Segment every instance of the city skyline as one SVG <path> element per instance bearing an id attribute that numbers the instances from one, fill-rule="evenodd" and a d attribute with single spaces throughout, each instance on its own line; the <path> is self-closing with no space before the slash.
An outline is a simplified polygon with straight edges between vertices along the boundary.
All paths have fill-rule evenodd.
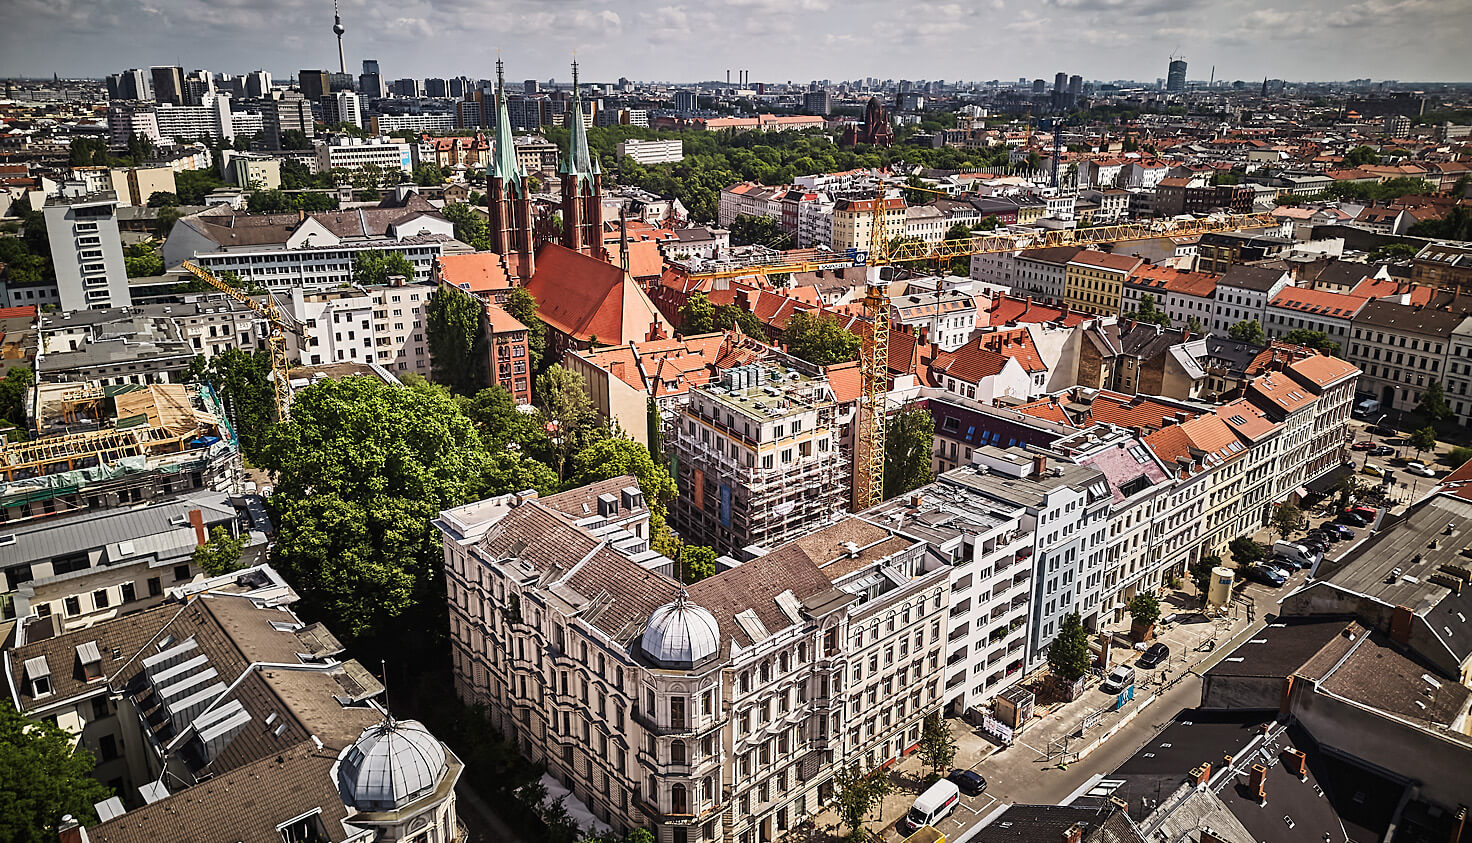
<path id="1" fill-rule="evenodd" d="M 749 70 L 753 83 L 865 77 L 962 80 L 1049 78 L 1063 64 L 1090 79 L 1164 79 L 1171 54 L 1183 55 L 1190 64 L 1189 79 L 1252 80 L 1266 77 L 1311 81 L 1363 78 L 1426 82 L 1466 81 L 1466 62 L 1457 54 L 1472 33 L 1472 22 L 1452 4 L 1425 0 L 1361 0 L 1343 7 L 1316 0 L 1286 11 L 1261 0 L 1164 4 L 1158 0 L 1050 0 L 1026 7 L 1018 0 L 988 0 L 977 14 L 962 4 L 930 0 L 908 4 L 903 21 L 885 20 L 887 5 L 865 1 L 845 4 L 840 16 L 832 0 L 742 0 L 708 8 L 678 1 L 649 7 L 620 0 L 547 4 L 518 0 L 492 6 L 465 2 L 410 2 L 389 8 L 352 0 L 341 3 L 347 67 L 354 70 L 364 58 L 379 58 L 388 78 L 490 77 L 498 51 L 515 78 L 562 79 L 574 50 L 591 79 L 693 82 L 725 79 L 726 70 Z M 104 76 L 124 68 L 171 64 L 237 74 L 261 67 L 282 78 L 300 68 L 337 67 L 332 4 L 268 0 L 210 5 L 184 0 L 125 0 L 114 5 L 18 0 L 0 51 L 0 76 Z M 1057 54 L 1061 45 L 1088 48 L 1087 56 Z"/>

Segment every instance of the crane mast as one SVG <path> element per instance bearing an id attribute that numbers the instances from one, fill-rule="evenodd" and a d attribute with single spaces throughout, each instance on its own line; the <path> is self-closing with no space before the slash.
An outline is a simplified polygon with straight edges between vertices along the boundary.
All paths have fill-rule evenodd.
<path id="1" fill-rule="evenodd" d="M 267 322 L 271 332 L 266 340 L 271 359 L 273 388 L 278 421 L 287 421 L 292 397 L 288 374 L 289 368 L 287 357 L 285 332 L 289 329 L 286 318 L 269 294 L 261 302 L 218 278 L 208 270 L 190 261 L 185 261 L 180 265 L 195 277 L 238 302 L 242 303 Z"/>

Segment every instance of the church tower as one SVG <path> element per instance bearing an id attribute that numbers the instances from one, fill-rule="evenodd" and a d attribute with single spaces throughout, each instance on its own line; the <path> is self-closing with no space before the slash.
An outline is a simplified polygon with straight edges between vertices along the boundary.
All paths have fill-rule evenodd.
<path id="1" fill-rule="evenodd" d="M 503 63 L 498 59 L 496 101 L 497 118 L 494 134 L 494 152 L 487 169 L 487 208 L 492 250 L 505 258 L 508 274 L 524 283 L 531 278 L 535 268 L 534 217 L 526 176 L 519 164 L 512 135 L 504 86 Z"/>
<path id="2" fill-rule="evenodd" d="M 578 67 L 575 60 L 572 65 L 573 89 L 571 109 L 567 114 L 570 131 L 569 150 L 560 165 L 562 231 L 562 246 L 603 260 L 602 233 L 601 170 L 597 160 L 591 156 L 588 146 L 578 79 Z"/>

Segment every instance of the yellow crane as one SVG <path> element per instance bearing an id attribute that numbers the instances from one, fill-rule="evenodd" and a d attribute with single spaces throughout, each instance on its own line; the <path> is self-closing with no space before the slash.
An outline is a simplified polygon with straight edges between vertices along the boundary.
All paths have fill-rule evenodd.
<path id="1" fill-rule="evenodd" d="M 208 270 L 190 261 L 184 261 L 181 266 L 195 277 L 246 306 L 267 322 L 270 328 L 267 344 L 271 359 L 273 388 L 278 421 L 287 421 L 292 396 L 288 374 L 289 368 L 286 346 L 286 332 L 294 329 L 288 324 L 288 319 L 277 306 L 269 293 L 260 301 L 218 278 Z"/>
<path id="2" fill-rule="evenodd" d="M 934 245 L 922 242 L 904 242 L 890 248 L 885 210 L 889 203 L 903 200 L 886 198 L 881 187 L 870 209 L 870 238 L 868 254 L 836 255 L 831 260 L 811 259 L 798 262 L 760 265 L 689 274 L 691 279 L 718 279 L 809 272 L 848 264 L 877 266 L 935 260 L 942 261 L 981 254 L 1014 252 L 1058 246 L 1108 244 L 1161 237 L 1192 237 L 1207 233 L 1278 226 L 1279 222 L 1270 214 L 1219 214 L 1191 220 L 1158 220 L 1036 232 L 975 235 L 966 240 L 946 240 Z M 856 511 L 882 503 L 887 409 L 883 406 L 888 390 L 889 301 L 885 283 L 877 276 L 867 284 L 862 313 L 871 326 L 860 353 L 861 382 L 854 461 L 853 506 Z M 903 189 L 945 194 L 929 188 L 907 186 Z"/>

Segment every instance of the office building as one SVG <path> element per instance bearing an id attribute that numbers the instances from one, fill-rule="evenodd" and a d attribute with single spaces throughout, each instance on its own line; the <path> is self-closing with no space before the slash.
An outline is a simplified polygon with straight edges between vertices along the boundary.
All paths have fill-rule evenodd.
<path id="1" fill-rule="evenodd" d="M 270 73 L 263 70 L 256 70 L 244 74 L 241 89 L 244 98 L 257 99 L 267 96 L 273 86 Z"/>
<path id="2" fill-rule="evenodd" d="M 752 544 L 771 548 L 833 519 L 847 500 L 850 475 L 847 459 L 838 446 L 837 403 L 825 376 L 785 366 L 780 362 L 764 362 L 727 370 L 718 384 L 695 388 L 667 440 L 677 462 L 676 481 L 680 491 L 670 510 L 671 523 L 689 542 L 709 545 L 734 556 Z"/>
<path id="3" fill-rule="evenodd" d="M 422 80 L 410 78 L 405 78 L 393 81 L 389 85 L 389 93 L 395 96 L 410 98 L 419 98 L 425 96 Z"/>
<path id="4" fill-rule="evenodd" d="M 329 73 L 323 70 L 300 70 L 298 74 L 298 89 L 304 98 L 312 103 L 320 102 L 321 98 L 331 92 L 331 85 Z"/>
<path id="5" fill-rule="evenodd" d="M 367 117 L 367 127 L 372 135 L 384 135 L 406 131 L 418 134 L 437 134 L 451 132 L 458 128 L 455 114 L 420 113 L 401 115 L 374 115 Z"/>
<path id="6" fill-rule="evenodd" d="M 180 144 L 208 138 L 234 139 L 235 130 L 229 97 L 212 95 L 205 105 L 189 106 L 161 105 L 131 101 L 117 101 L 110 103 L 108 110 L 108 124 L 110 140 L 115 144 L 126 144 L 131 135 L 140 134 L 157 143 Z"/>
<path id="7" fill-rule="evenodd" d="M 1183 59 L 1173 58 L 1169 64 L 1166 90 L 1170 93 L 1184 93 L 1186 89 L 1187 62 Z"/>
<path id="8" fill-rule="evenodd" d="M 361 138 L 348 135 L 337 135 L 328 140 L 315 142 L 318 172 L 330 172 L 335 169 L 357 170 L 371 163 L 383 170 L 401 170 L 407 173 L 412 170 L 412 149 L 410 144 L 392 141 L 381 137 Z"/>
<path id="9" fill-rule="evenodd" d="M 62 311 L 69 311 L 129 306 L 131 302 L 118 225 L 118 197 L 111 191 L 88 193 L 69 191 L 47 201 L 43 209 Z"/>
<path id="10" fill-rule="evenodd" d="M 310 102 L 300 92 L 275 90 L 260 105 L 266 148 L 272 150 L 282 150 L 282 136 L 289 131 L 300 132 L 309 142 L 315 135 L 315 122 Z"/>
<path id="11" fill-rule="evenodd" d="M 184 76 L 182 67 L 155 66 L 150 68 L 151 86 L 155 102 L 162 104 L 184 105 Z"/>
<path id="12" fill-rule="evenodd" d="M 827 89 L 805 92 L 803 100 L 803 109 L 809 114 L 828 116 L 831 112 L 832 104 L 832 95 Z"/>
<path id="13" fill-rule="evenodd" d="M 281 159 L 268 155 L 237 152 L 227 157 L 224 167 L 226 180 L 240 187 L 269 190 L 281 188 Z"/>
<path id="14" fill-rule="evenodd" d="M 528 79 L 523 81 L 523 89 L 522 93 L 527 96 L 533 96 L 540 93 L 540 85 L 537 79 Z"/>
<path id="15" fill-rule="evenodd" d="M 363 128 L 363 121 L 360 98 L 357 94 L 350 91 L 339 91 L 323 97 L 320 103 L 323 115 L 323 121 L 326 126 L 350 125 L 359 128 Z"/>
<path id="16" fill-rule="evenodd" d="M 150 71 L 135 68 L 126 70 L 121 73 L 108 76 L 108 95 L 110 99 L 145 101 L 153 99 L 153 95 Z"/>
<path id="17" fill-rule="evenodd" d="M 448 80 L 441 78 L 425 78 L 423 82 L 424 95 L 428 97 L 439 98 L 444 98 L 449 96 L 449 89 Z"/>
<path id="18" fill-rule="evenodd" d="M 633 477 L 625 476 L 542 499 L 528 493 L 485 500 L 443 512 L 435 522 L 444 540 L 455 685 L 461 700 L 485 703 L 491 722 L 617 834 L 634 827 L 654 828 L 657 840 L 774 840 L 798 826 L 835 797 L 834 773 L 850 763 L 867 770 L 887 763 L 918 742 L 924 717 L 939 710 L 950 571 L 927 558 L 926 543 L 852 516 L 686 587 L 662 572 L 674 563 L 647 550 L 650 512 Z"/>
<path id="19" fill-rule="evenodd" d="M 680 162 L 683 158 L 683 143 L 680 139 L 656 141 L 631 139 L 616 144 L 616 156 L 620 161 L 627 156 L 642 165 Z"/>
<path id="20" fill-rule="evenodd" d="M 206 70 L 196 70 L 186 75 L 183 81 L 184 89 L 183 104 L 187 106 L 198 106 L 207 104 L 216 97 L 216 92 L 213 74 Z"/>
<path id="21" fill-rule="evenodd" d="M 699 97 L 697 91 L 678 90 L 673 94 L 673 102 L 674 110 L 681 113 L 693 113 L 699 110 Z"/>
<path id="22" fill-rule="evenodd" d="M 363 97 L 370 99 L 387 97 L 387 87 L 379 69 L 379 62 L 375 60 L 364 60 L 362 64 L 363 70 L 358 79 L 358 91 Z"/>

